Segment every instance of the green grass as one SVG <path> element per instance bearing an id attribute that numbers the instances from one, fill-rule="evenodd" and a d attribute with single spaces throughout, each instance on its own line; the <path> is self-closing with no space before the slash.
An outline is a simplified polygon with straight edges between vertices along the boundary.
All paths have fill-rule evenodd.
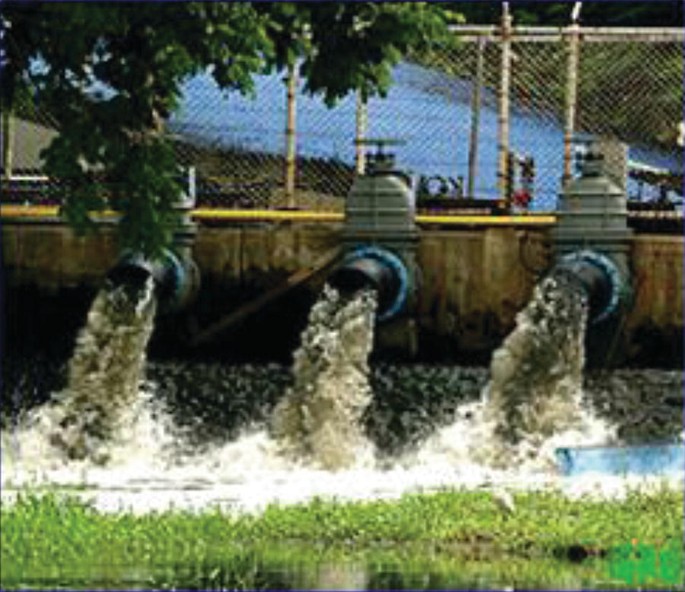
<path id="1" fill-rule="evenodd" d="M 69 493 L 24 494 L 13 504 L 4 504 L 0 512 L 0 584 L 6 588 L 26 580 L 28 574 L 36 581 L 60 577 L 86 578 L 108 578 L 103 562 L 112 570 L 111 577 L 121 581 L 121 566 L 184 567 L 232 564 L 241 573 L 254 573 L 256 550 L 299 547 L 337 549 L 346 554 L 384 550 L 418 555 L 480 555 L 491 559 L 500 555 L 545 559 L 564 558 L 574 547 L 596 556 L 634 541 L 657 548 L 675 548 L 682 558 L 683 522 L 683 493 L 665 489 L 655 494 L 632 492 L 622 502 L 571 500 L 554 493 L 516 493 L 516 511 L 511 515 L 502 514 L 489 493 L 481 491 L 448 491 L 427 495 L 406 495 L 399 500 L 339 503 L 319 500 L 296 506 L 270 506 L 260 515 L 233 515 L 209 509 L 200 513 L 172 510 L 138 516 L 128 513 L 102 514 Z M 257 585 L 251 579 L 245 586 Z M 217 570 L 207 567 L 208 575 Z"/>

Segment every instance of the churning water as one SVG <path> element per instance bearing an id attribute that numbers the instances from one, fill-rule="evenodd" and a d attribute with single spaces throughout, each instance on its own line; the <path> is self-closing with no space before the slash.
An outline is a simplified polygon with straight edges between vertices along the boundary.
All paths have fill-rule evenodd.
<path id="1" fill-rule="evenodd" d="M 295 503 L 317 496 L 345 499 L 390 498 L 412 491 L 429 491 L 446 487 L 553 488 L 572 495 L 591 493 L 607 496 L 625 494 L 628 486 L 662 486 L 663 479 L 593 476 L 569 479 L 558 476 L 552 456 L 555 446 L 604 443 L 614 438 L 613 429 L 581 405 L 582 345 L 586 311 L 584 296 L 559 278 L 550 277 L 538 286 L 529 306 L 518 315 L 517 327 L 493 358 L 489 384 L 483 374 L 452 368 L 446 389 L 459 393 L 468 384 L 484 390 L 480 399 L 424 417 L 431 406 L 421 408 L 426 436 L 385 456 L 374 450 L 371 425 L 391 427 L 396 419 L 414 424 L 419 416 L 400 412 L 400 391 L 407 386 L 399 369 L 395 383 L 384 379 L 388 403 L 385 413 L 400 413 L 388 422 L 372 400 L 368 359 L 373 340 L 374 295 L 363 291 L 350 300 L 341 299 L 334 290 L 327 289 L 313 309 L 294 363 L 292 380 L 265 415 L 243 422 L 241 431 L 221 440 L 214 437 L 197 446 L 206 427 L 199 421 L 190 439 L 179 427 L 172 403 L 165 409 L 160 405 L 161 383 L 140 380 L 154 309 L 154 298 L 139 298 L 133 306 L 121 306 L 123 300 L 98 295 L 70 366 L 69 387 L 55 402 L 36 411 L 14 429 L 2 432 L 2 499 L 11 499 L 22 487 L 46 485 L 71 488 L 103 510 L 131 509 L 139 513 L 169 507 L 199 509 L 214 505 L 233 510 L 258 511 L 270 503 Z M 198 394 L 210 390 L 211 400 L 244 398 L 247 405 L 260 406 L 259 395 L 238 369 L 231 384 L 206 383 L 212 374 L 207 368 L 191 378 L 188 388 Z M 423 379 L 416 392 L 431 393 L 431 379 Z M 274 369 L 265 368 L 265 383 L 274 384 Z M 192 371 L 191 363 L 182 363 L 181 374 Z M 54 434 L 62 434 L 56 446 Z"/>
<path id="2" fill-rule="evenodd" d="M 516 444 L 530 435 L 538 435 L 544 438 L 579 423 L 582 413 L 581 407 L 584 352 L 583 346 L 587 316 L 587 296 L 574 278 L 557 273 L 544 278 L 536 287 L 528 305 L 517 317 L 517 326 L 494 354 L 491 365 L 491 379 L 486 393 L 487 407 L 495 418 L 497 435 L 507 443 Z"/>
<path id="3" fill-rule="evenodd" d="M 294 383 L 274 412 L 272 422 L 273 434 L 287 454 L 295 458 L 311 460 L 313 464 L 325 469 L 335 470 L 353 466 L 361 460 L 372 458 L 371 444 L 363 432 L 362 416 L 372 400 L 368 362 L 373 345 L 376 299 L 374 291 L 362 291 L 349 298 L 342 297 L 336 290 L 327 285 L 310 313 L 307 327 L 302 334 L 300 347 L 294 355 Z"/>
<path id="4" fill-rule="evenodd" d="M 554 473 L 556 462 L 553 451 L 560 446 L 610 444 L 615 438 L 614 427 L 595 416 L 589 405 L 583 403 L 584 340 L 588 309 L 587 295 L 575 279 L 562 272 L 555 272 L 544 278 L 535 288 L 529 304 L 517 315 L 515 328 L 492 357 L 489 380 L 479 401 L 461 408 L 456 422 L 440 431 L 418 452 L 417 459 L 428 464 L 449 460 L 450 464 L 471 466 L 476 473 L 483 466 L 500 468 L 506 473 L 508 467 L 520 467 L 522 471 Z"/>
<path id="5" fill-rule="evenodd" d="M 153 281 L 151 277 L 135 291 L 129 286 L 107 286 L 99 291 L 90 308 L 86 324 L 78 336 L 74 353 L 69 363 L 67 387 L 55 396 L 50 404 L 31 413 L 24 422 L 28 433 L 37 432 L 45 436 L 57 455 L 72 460 L 88 460 L 97 464 L 105 464 L 109 459 L 111 451 L 121 444 L 136 421 L 141 399 L 140 386 L 144 372 L 146 357 L 145 352 L 153 328 L 156 305 L 153 289 Z"/>
<path id="6" fill-rule="evenodd" d="M 481 450 L 488 451 L 482 460 L 502 466 L 517 460 L 523 461 L 538 458 L 546 440 L 572 430 L 579 430 L 587 435 L 582 439 L 587 441 L 588 429 L 606 443 L 613 439 L 611 428 L 598 422 L 582 403 L 585 328 L 588 314 L 587 295 L 576 279 L 564 272 L 557 271 L 544 278 L 535 288 L 529 304 L 517 316 L 516 327 L 493 356 L 490 369 L 490 381 L 484 393 L 482 411 L 483 417 L 492 427 L 492 435 Z"/>

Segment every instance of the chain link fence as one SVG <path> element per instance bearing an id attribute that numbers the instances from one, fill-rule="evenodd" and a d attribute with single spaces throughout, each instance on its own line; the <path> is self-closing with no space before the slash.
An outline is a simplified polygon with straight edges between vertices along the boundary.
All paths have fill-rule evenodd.
<path id="1" fill-rule="evenodd" d="M 220 91 L 207 75 L 186 82 L 181 109 L 168 121 L 167 132 L 183 168 L 195 168 L 198 203 L 207 207 L 341 209 L 356 172 L 364 169 L 363 153 L 354 142 L 366 138 L 400 140 L 394 148 L 398 166 L 416 175 L 419 206 L 436 202 L 442 207 L 462 208 L 476 200 L 488 200 L 515 210 L 554 211 L 565 174 L 571 172 L 572 138 L 584 133 L 622 142 L 629 146 L 629 197 L 645 201 L 682 199 L 683 151 L 676 138 L 683 118 L 683 32 L 671 29 L 603 29 L 520 27 L 507 32 L 495 26 L 462 26 L 453 30 L 458 41 L 452 49 L 408 56 L 393 70 L 393 84 L 386 98 L 373 98 L 364 106 L 351 94 L 329 110 L 321 99 L 304 94 L 302 81 L 292 79 L 285 73 L 255 77 L 256 93 L 252 98 Z M 3 201 L 46 199 L 27 179 L 41 174 L 40 151 L 57 133 L 49 115 L 34 108 L 28 95 L 3 130 L 4 178 Z"/>

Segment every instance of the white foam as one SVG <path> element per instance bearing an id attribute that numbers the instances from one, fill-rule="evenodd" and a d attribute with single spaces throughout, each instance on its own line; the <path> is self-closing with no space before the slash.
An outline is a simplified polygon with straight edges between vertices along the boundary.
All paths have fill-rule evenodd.
<path id="1" fill-rule="evenodd" d="M 653 490 L 662 486 L 683 488 L 683 475 L 666 478 L 629 476 L 619 477 L 589 474 L 572 478 L 559 476 L 552 463 L 544 462 L 555 446 L 587 443 L 586 437 L 602 438 L 602 427 L 590 422 L 585 429 L 557 435 L 542 445 L 541 457 L 526 463 L 514 463 L 506 469 L 496 469 L 476 461 L 469 451 L 478 448 L 482 427 L 472 420 L 461 420 L 434 435 L 417 452 L 397 459 L 390 464 L 364 461 L 343 470 L 329 472 L 279 454 L 279 447 L 264 428 L 252 431 L 231 442 L 193 454 L 178 455 L 171 450 L 173 436 L 149 413 L 143 413 L 132 432 L 129 445 L 120 448 L 106 467 L 87 461 L 67 461 L 52 451 L 42 431 L 26 428 L 13 434 L 3 433 L 2 464 L 2 500 L 11 501 L 19 491 L 41 487 L 63 489 L 90 501 L 101 511 L 130 510 L 138 514 L 171 508 L 198 510 L 215 506 L 233 512 L 259 512 L 270 504 L 295 504 L 317 497 L 342 500 L 394 499 L 407 493 L 436 491 L 446 488 L 503 488 L 513 490 L 554 490 L 574 498 L 585 496 L 621 499 L 630 489 Z"/>
<path id="2" fill-rule="evenodd" d="M 236 512 L 257 512 L 274 503 L 291 505 L 318 497 L 342 500 L 392 499 L 413 492 L 428 492 L 447 488 L 533 490 L 553 490 L 572 497 L 623 498 L 630 489 L 653 490 L 660 487 L 683 488 L 683 474 L 668 477 L 609 476 L 588 474 L 578 477 L 560 476 L 553 458 L 556 447 L 611 443 L 615 438 L 614 429 L 581 407 L 579 395 L 562 380 L 548 381 L 552 386 L 561 384 L 564 396 L 572 395 L 575 420 L 545 436 L 528 430 L 517 442 L 503 442 L 496 433 L 498 414 L 491 411 L 501 402 L 501 395 L 461 406 L 452 425 L 437 431 L 419 449 L 391 461 L 375 459 L 370 445 L 352 448 L 354 455 L 338 470 L 325 470 L 316 454 L 284 454 L 282 441 L 274 440 L 265 426 L 247 431 L 236 440 L 193 452 L 180 448 L 180 439 L 163 410 L 153 407 L 154 385 L 141 390 L 136 404 L 130 406 L 108 451 L 109 460 L 104 467 L 88 457 L 83 460 L 67 460 L 62 451 L 52 445 L 49 435 L 60 428 L 59 404 L 42 407 L 11 432 L 2 432 L 2 502 L 12 501 L 21 490 L 40 488 L 65 489 L 92 502 L 101 511 L 129 510 L 140 513 L 171 508 L 198 510 L 213 506 Z M 359 346 L 354 356 L 345 356 L 338 341 L 322 330 L 308 336 L 324 335 L 328 361 L 357 365 L 358 372 L 349 388 L 361 390 L 347 394 L 351 406 L 341 415 L 359 421 L 359 413 L 368 398 L 365 361 L 370 347 L 369 312 L 372 308 L 361 301 L 361 309 L 344 312 L 334 325 L 336 332 L 349 321 L 353 330 L 342 342 Z M 340 365 L 328 363 L 321 374 L 311 351 L 301 352 L 301 372 L 312 372 L 299 386 L 306 385 L 311 380 L 325 391 L 325 384 L 316 380 L 335 380 Z M 577 379 L 581 362 L 568 356 L 581 355 L 578 332 L 571 332 L 566 364 Z M 516 351 L 524 338 L 519 331 L 505 346 Z M 335 384 L 332 392 L 343 392 L 346 383 Z M 526 331 L 532 327 L 525 314 L 521 322 Z M 545 396 L 544 390 L 536 389 L 536 396 Z M 295 437 L 308 435 L 295 429 Z M 333 319 L 342 311 L 335 307 Z M 327 373 L 332 366 L 337 372 Z"/>

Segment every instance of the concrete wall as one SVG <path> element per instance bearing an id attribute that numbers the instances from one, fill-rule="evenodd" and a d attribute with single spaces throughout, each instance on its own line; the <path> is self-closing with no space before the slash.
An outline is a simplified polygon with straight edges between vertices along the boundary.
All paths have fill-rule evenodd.
<path id="1" fill-rule="evenodd" d="M 488 352 L 498 345 L 513 325 L 516 313 L 525 305 L 538 276 L 548 263 L 547 230 L 526 230 L 504 227 L 474 229 L 423 230 L 417 254 L 421 275 L 416 315 L 425 346 L 460 353 Z M 193 253 L 201 269 L 206 290 L 225 285 L 236 291 L 249 286 L 251 294 L 275 285 L 291 273 L 311 264 L 325 252 L 339 244 L 340 225 L 331 224 L 251 223 L 238 226 L 202 227 Z M 29 285 L 48 291 L 77 286 L 95 287 L 117 258 L 116 238 L 112 230 L 105 227 L 98 235 L 79 238 L 62 225 L 45 223 L 5 223 L 2 228 L 3 265 L 6 287 Z M 635 300 L 624 327 L 629 358 L 652 357 L 659 363 L 657 349 L 667 356 L 676 357 L 682 344 L 683 318 L 683 238 L 675 236 L 637 235 L 633 245 L 632 264 L 635 276 Z"/>
<path id="2" fill-rule="evenodd" d="M 460 350 L 472 351 L 489 350 L 498 345 L 514 324 L 515 315 L 526 303 L 537 278 L 536 272 L 546 268 L 548 260 L 544 232 L 517 230 L 510 228 L 491 228 L 476 230 L 426 231 L 422 233 L 418 254 L 418 262 L 422 274 L 418 309 L 419 324 L 432 334 L 452 340 Z"/>

